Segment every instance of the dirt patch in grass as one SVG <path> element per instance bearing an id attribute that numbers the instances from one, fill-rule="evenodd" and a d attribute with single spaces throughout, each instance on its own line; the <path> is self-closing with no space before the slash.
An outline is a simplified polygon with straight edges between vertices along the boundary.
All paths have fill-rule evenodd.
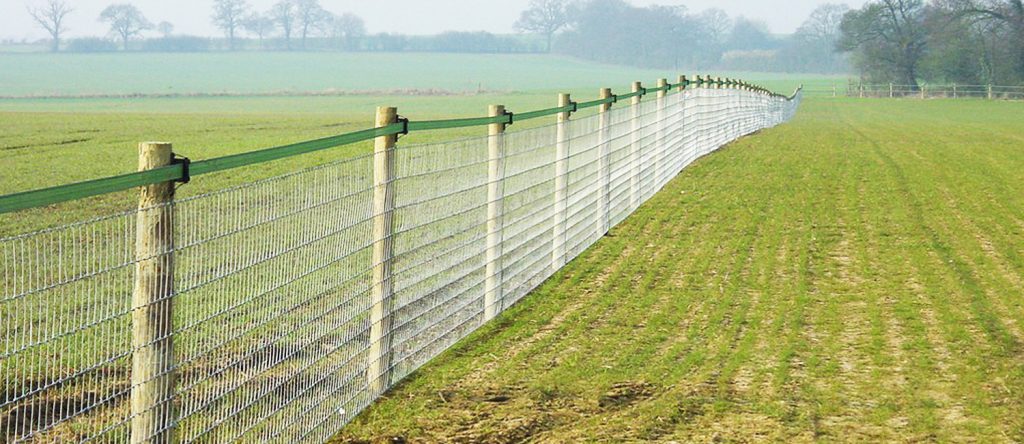
<path id="1" fill-rule="evenodd" d="M 649 398 L 653 395 L 655 388 L 652 384 L 641 382 L 626 382 L 616 384 L 607 392 L 598 398 L 598 406 L 603 409 L 613 409 L 631 405 L 641 400 Z"/>

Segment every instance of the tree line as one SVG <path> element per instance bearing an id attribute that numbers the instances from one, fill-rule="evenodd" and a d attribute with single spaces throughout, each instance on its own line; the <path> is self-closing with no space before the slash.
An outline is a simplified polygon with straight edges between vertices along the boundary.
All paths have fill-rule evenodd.
<path id="1" fill-rule="evenodd" d="M 743 17 L 732 17 L 718 8 L 693 13 L 683 6 L 659 6 L 637 7 L 624 0 L 531 0 L 530 7 L 516 24 L 520 30 L 537 33 L 544 37 L 554 52 L 604 62 L 643 66 L 676 68 L 691 67 L 713 67 L 726 69 L 791 71 L 833 73 L 847 71 L 846 57 L 836 49 L 841 19 L 850 8 L 839 4 L 828 4 L 817 7 L 795 34 L 782 36 L 773 34 L 764 22 Z"/>
<path id="2" fill-rule="evenodd" d="M 743 18 L 732 18 L 722 10 L 714 9 L 692 14 L 683 7 L 656 6 L 641 8 L 632 6 L 624 0 L 533 0 L 515 23 L 519 35 L 500 35 L 484 32 L 447 32 L 432 36 L 412 36 L 384 33 L 368 34 L 364 20 L 352 13 L 334 13 L 325 9 L 318 0 L 281 0 L 265 11 L 255 11 L 246 0 L 212 0 L 210 21 L 224 34 L 220 40 L 175 34 L 173 24 L 164 21 L 155 25 L 135 6 L 129 3 L 117 3 L 105 8 L 97 19 L 107 25 L 116 42 L 105 38 L 80 38 L 64 43 L 66 17 L 73 12 L 68 0 L 46 0 L 44 7 L 31 8 L 30 12 L 40 27 L 49 33 L 52 49 L 82 52 L 125 50 L 160 51 L 254 50 L 428 51 L 497 53 L 532 53 L 553 52 L 606 62 L 651 66 L 693 66 L 756 70 L 788 70 L 838 72 L 846 69 L 845 59 L 834 50 L 839 17 L 848 9 L 834 4 L 820 8 L 794 36 L 772 35 L 764 23 Z M 145 32 L 158 32 L 160 37 L 142 38 Z"/>
<path id="3" fill-rule="evenodd" d="M 882 83 L 897 83 L 917 89 L 920 82 L 1012 85 L 1024 83 L 1024 2 L 1017 0 L 872 0 L 859 10 L 851 11 L 843 17 L 841 39 L 838 43 L 840 49 L 852 54 L 853 63 L 864 81 Z"/>
<path id="4" fill-rule="evenodd" d="M 159 51 L 266 50 L 416 51 L 495 52 L 544 52 L 544 47 L 539 40 L 530 36 L 505 36 L 482 32 L 446 32 L 432 36 L 410 36 L 386 33 L 368 34 L 363 18 L 351 13 L 335 13 L 324 8 L 318 0 L 280 0 L 266 11 L 257 11 L 245 0 L 212 0 L 210 22 L 224 33 L 221 39 L 175 34 L 173 24 L 165 21 L 155 24 L 137 7 L 129 3 L 116 3 L 105 8 L 96 19 L 109 27 L 108 35 L 115 38 L 116 42 L 105 37 L 86 37 L 65 41 L 67 16 L 75 11 L 68 0 L 46 0 L 43 6 L 29 8 L 29 12 L 39 27 L 48 33 L 52 51 L 93 52 L 124 50 Z M 161 36 L 144 38 L 146 32 L 156 32 Z"/>

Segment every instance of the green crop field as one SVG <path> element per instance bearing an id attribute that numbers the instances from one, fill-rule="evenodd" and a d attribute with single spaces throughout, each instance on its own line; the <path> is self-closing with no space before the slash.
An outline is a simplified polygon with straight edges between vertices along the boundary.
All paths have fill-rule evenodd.
<path id="1" fill-rule="evenodd" d="M 639 69 L 595 63 L 548 55 L 490 55 L 468 54 L 392 53 L 281 53 L 92 54 L 0 53 L 0 97 L 117 95 L 125 94 L 175 95 L 228 93 L 239 94 L 298 92 L 375 92 L 401 91 L 422 94 L 453 92 L 551 90 L 572 86 L 593 88 L 621 85 L 626 88 L 634 80 L 653 81 L 668 71 Z M 750 73 L 714 73 L 758 81 L 786 82 L 791 85 L 811 77 L 799 75 Z M 676 71 L 693 74 L 681 67 Z"/>
<path id="2" fill-rule="evenodd" d="M 1024 138 L 1019 129 L 1024 102 L 840 100 L 809 98 L 794 122 L 745 139 L 696 163 L 627 221 L 520 304 L 418 372 L 343 431 L 338 442 L 391 442 L 397 436 L 414 442 L 719 441 L 929 441 L 1024 442 L 1024 198 Z M 405 54 L 246 54 L 102 55 L 0 54 L 0 96 L 176 95 L 231 93 L 249 97 L 0 98 L 0 195 L 133 171 L 140 140 L 166 140 L 195 161 L 370 127 L 376 105 L 394 105 L 411 120 L 481 116 L 489 103 L 503 103 L 518 112 L 554 106 L 555 92 L 566 90 L 579 100 L 594 99 L 599 85 L 625 92 L 630 80 L 653 81 L 669 72 L 637 70 L 541 56 L 481 56 Z M 0 217 L 0 237 L 121 211 L 135 205 L 136 193 L 126 192 Z M 179 196 L 192 196 L 364 152 L 370 145 L 360 144 L 198 178 L 179 189 Z M 842 79 L 795 75 L 725 73 L 789 92 L 800 83 L 821 90 Z M 410 134 L 405 144 L 480 135 L 482 128 Z M 340 95 L 273 95 L 282 92 L 348 92 Z M 512 130 L 551 122 L 514 124 Z"/>
<path id="3" fill-rule="evenodd" d="M 793 123 L 747 138 L 698 162 L 612 233 L 520 304 L 414 375 L 344 430 L 338 442 L 387 442 L 397 436 L 413 442 L 760 442 L 1024 442 L 1024 289 L 1024 140 L 1019 129 L 1024 104 L 953 101 L 849 101 L 809 100 Z"/>

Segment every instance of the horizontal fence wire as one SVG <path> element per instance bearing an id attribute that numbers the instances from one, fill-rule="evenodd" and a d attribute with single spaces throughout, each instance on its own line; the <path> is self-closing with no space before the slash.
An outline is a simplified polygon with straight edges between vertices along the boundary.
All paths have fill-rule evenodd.
<path id="1" fill-rule="evenodd" d="M 0 316 L 3 336 L 0 348 L 0 440 L 7 442 L 325 442 L 390 387 L 518 301 L 619 224 L 692 162 L 737 138 L 790 120 L 801 101 L 799 91 L 792 99 L 739 89 L 692 88 L 664 97 L 645 96 L 635 105 L 618 99 L 608 112 L 505 134 L 424 145 L 399 145 L 387 152 L 393 163 L 388 183 L 390 230 L 382 240 L 377 229 L 375 154 L 359 156 L 199 196 L 0 240 Z M 143 291 L 163 290 L 166 297 L 143 304 L 134 299 Z M 143 333 L 140 326 L 164 319 L 166 328 Z M 174 240 L 155 247 L 144 243 L 148 236 Z M 389 245 L 389 255 L 378 256 L 380 241 Z M 155 226 L 156 233 L 142 233 L 142 226 Z M 155 361 L 163 370 L 149 373 Z"/>
<path id="2" fill-rule="evenodd" d="M 958 84 L 931 84 L 911 85 L 889 84 L 849 84 L 845 90 L 845 95 L 849 97 L 872 98 L 968 98 L 998 100 L 1024 100 L 1024 86 L 1014 86 Z"/>

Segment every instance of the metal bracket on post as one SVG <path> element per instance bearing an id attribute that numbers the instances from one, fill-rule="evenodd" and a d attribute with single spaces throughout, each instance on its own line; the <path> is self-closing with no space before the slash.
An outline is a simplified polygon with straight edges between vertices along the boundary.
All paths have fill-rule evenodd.
<path id="1" fill-rule="evenodd" d="M 186 184 L 190 183 L 191 179 L 191 161 L 188 157 L 180 156 L 176 154 L 172 153 L 172 158 L 171 165 L 182 165 L 182 177 L 176 180 L 177 183 Z"/>
<path id="2" fill-rule="evenodd" d="M 403 125 L 402 130 L 396 134 L 396 140 L 402 136 L 408 135 L 410 131 L 409 132 L 409 127 L 410 121 L 408 118 L 401 116 L 397 116 L 396 123 Z"/>

